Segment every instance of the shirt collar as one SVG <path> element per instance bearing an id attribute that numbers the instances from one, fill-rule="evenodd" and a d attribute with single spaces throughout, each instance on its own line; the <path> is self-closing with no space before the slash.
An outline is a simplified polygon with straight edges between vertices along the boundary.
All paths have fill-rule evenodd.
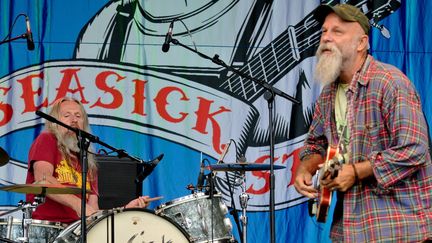
<path id="1" fill-rule="evenodd" d="M 368 84 L 369 80 L 367 72 L 372 61 L 373 61 L 373 57 L 372 56 L 368 54 L 362 66 L 359 71 L 355 73 L 349 87 L 349 90 L 353 91 L 354 93 L 357 91 L 357 87 L 358 87 L 357 83 L 359 83 L 359 85 L 365 86 Z"/>

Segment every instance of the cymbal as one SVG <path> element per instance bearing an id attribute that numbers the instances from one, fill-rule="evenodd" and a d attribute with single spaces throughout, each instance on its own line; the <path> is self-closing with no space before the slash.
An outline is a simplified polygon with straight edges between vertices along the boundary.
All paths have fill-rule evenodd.
<path id="1" fill-rule="evenodd" d="M 228 163 L 224 164 L 218 164 L 210 165 L 210 170 L 217 171 L 253 171 L 270 170 L 270 164 L 266 164 L 246 163 Z M 278 165 L 274 165 L 274 170 L 282 169 L 286 167 L 284 166 Z"/>
<path id="2" fill-rule="evenodd" d="M 37 194 L 35 195 L 42 194 L 80 194 L 81 192 L 81 188 L 70 186 L 61 185 L 47 184 L 15 184 L 17 185 L 12 185 L 0 187 L 0 190 L 14 192 L 30 194 Z M 88 190 L 87 193 L 89 192 Z"/>
<path id="3" fill-rule="evenodd" d="M 2 148 L 0 146 L 0 166 L 4 166 L 5 165 L 9 162 L 10 158 L 6 151 Z"/>

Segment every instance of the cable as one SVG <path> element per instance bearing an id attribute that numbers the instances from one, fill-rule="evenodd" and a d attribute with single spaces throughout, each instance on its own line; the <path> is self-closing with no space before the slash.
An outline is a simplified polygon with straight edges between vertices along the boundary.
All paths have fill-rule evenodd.
<path id="1" fill-rule="evenodd" d="M 195 49 L 196 52 L 197 50 L 197 48 L 192 36 L 192 33 L 191 35 L 190 31 L 186 25 L 183 21 L 184 20 L 178 19 L 178 21 L 180 21 L 183 25 L 187 31 L 187 32 L 190 37 Z M 177 19 L 176 19 L 173 21 L 177 21 Z"/>
<path id="2" fill-rule="evenodd" d="M 6 36 L 2 41 L 4 41 L 10 38 L 13 28 L 17 21 L 19 17 L 23 16 L 25 19 L 27 16 L 27 15 L 23 13 L 20 14 L 16 16 L 12 25 L 9 30 L 8 34 Z"/>

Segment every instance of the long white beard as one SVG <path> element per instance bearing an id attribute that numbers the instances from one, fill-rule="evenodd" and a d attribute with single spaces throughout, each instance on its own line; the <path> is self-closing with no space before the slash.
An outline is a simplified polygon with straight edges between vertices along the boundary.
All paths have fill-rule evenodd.
<path id="1" fill-rule="evenodd" d="M 63 144 L 66 149 L 71 152 L 76 152 L 77 154 L 80 150 L 78 144 L 78 140 L 74 133 L 72 134 L 67 133 L 62 136 L 62 141 L 61 139 L 60 143 Z"/>
<path id="2" fill-rule="evenodd" d="M 337 79 L 341 72 L 342 66 L 343 57 L 341 51 L 334 45 L 324 44 L 320 44 L 318 49 L 316 55 L 318 59 L 318 62 L 315 69 L 315 79 L 319 81 L 324 86 L 333 82 Z M 331 54 L 323 53 L 324 50 L 331 50 Z"/>

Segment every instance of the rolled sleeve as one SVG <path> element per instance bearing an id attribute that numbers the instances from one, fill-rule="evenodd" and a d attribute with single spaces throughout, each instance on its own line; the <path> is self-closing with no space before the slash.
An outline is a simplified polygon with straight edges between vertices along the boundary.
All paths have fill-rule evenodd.
<path id="1" fill-rule="evenodd" d="M 426 163 L 426 153 L 428 153 L 428 139 L 426 122 L 422 113 L 420 101 L 413 87 L 407 83 L 406 79 L 390 82 L 384 94 L 384 122 L 387 128 L 390 139 L 382 144 L 386 144 L 381 151 L 373 151 L 369 154 L 368 158 L 371 162 L 378 185 L 384 190 L 390 188 L 391 186 L 416 172 L 422 165 Z"/>

